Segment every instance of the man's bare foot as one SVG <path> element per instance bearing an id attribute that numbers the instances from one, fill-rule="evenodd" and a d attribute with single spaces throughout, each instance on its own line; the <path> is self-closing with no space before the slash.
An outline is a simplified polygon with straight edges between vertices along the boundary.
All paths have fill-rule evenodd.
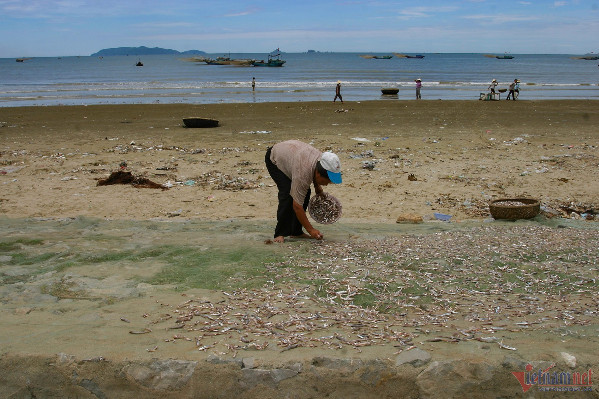
<path id="1" fill-rule="evenodd" d="M 277 236 L 279 237 L 275 237 L 273 241 L 277 243 L 283 243 L 284 241 L 284 236 Z"/>
<path id="2" fill-rule="evenodd" d="M 309 234 L 303 233 L 300 235 L 292 236 L 290 237 L 297 238 L 312 238 Z"/>

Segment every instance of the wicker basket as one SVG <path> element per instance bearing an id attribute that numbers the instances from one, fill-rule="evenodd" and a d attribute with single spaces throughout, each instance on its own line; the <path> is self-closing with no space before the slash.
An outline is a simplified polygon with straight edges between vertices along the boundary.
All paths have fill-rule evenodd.
<path id="1" fill-rule="evenodd" d="M 490 212 L 494 219 L 514 220 L 523 219 L 528 219 L 533 218 L 539 214 L 540 210 L 540 202 L 534 199 L 520 198 L 515 198 L 513 199 L 499 199 L 492 201 L 489 205 Z"/>
<path id="2" fill-rule="evenodd" d="M 310 216 L 317 222 L 323 224 L 331 224 L 336 222 L 341 217 L 342 211 L 342 206 L 339 200 L 335 197 L 327 193 L 323 193 L 323 195 L 316 195 L 311 198 L 309 202 L 308 209 Z"/>

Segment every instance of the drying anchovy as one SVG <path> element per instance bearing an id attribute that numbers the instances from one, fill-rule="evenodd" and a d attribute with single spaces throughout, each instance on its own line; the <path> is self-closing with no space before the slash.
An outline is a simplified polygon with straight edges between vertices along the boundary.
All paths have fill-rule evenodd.
<path id="1" fill-rule="evenodd" d="M 498 201 L 494 203 L 494 205 L 503 206 L 524 206 L 528 205 L 520 201 L 511 200 L 507 200 L 505 201 Z"/>
<path id="2" fill-rule="evenodd" d="M 336 222 L 341 217 L 342 211 L 342 206 L 338 199 L 328 193 L 324 193 L 321 195 L 317 195 L 311 198 L 310 200 L 308 209 L 311 217 L 317 222 L 323 224 L 331 224 Z"/>

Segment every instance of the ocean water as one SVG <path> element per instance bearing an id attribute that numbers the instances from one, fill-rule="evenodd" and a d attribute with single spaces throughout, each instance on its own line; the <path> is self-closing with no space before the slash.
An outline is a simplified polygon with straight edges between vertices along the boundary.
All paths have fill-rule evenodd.
<path id="1" fill-rule="evenodd" d="M 32 58 L 19 63 L 14 59 L 0 59 L 0 107 L 62 105 L 171 103 L 221 103 L 289 101 L 332 101 L 337 81 L 341 81 L 344 101 L 414 99 L 415 95 L 415 78 L 422 78 L 422 100 L 477 100 L 495 77 L 499 82 L 499 88 L 506 88 L 516 78 L 521 80 L 520 100 L 555 99 L 599 99 L 599 61 L 573 59 L 571 55 L 547 55 L 515 54 L 512 60 L 489 58 L 482 54 L 427 54 L 421 59 L 398 58 L 384 59 L 366 59 L 355 53 L 318 53 L 286 53 L 281 56 L 287 63 L 282 67 L 220 66 L 190 61 L 180 56 L 163 55 L 145 56 L 77 57 L 56 57 Z M 231 58 L 265 59 L 267 54 L 230 54 Z M 397 96 L 383 96 L 380 89 L 384 87 L 400 88 Z M 252 77 L 256 78 L 256 91 L 251 90 Z M 139 60 L 145 64 L 142 68 L 134 66 Z M 224 54 L 209 54 L 210 58 Z"/>

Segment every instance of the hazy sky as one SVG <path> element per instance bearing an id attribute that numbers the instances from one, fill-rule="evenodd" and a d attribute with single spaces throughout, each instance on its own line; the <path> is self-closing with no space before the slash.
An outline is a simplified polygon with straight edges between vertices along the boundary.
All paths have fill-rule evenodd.
<path id="1" fill-rule="evenodd" d="M 599 0 L 433 0 L 429 1 L 377 0 L 75 0 L 0 0 L 0 57 L 89 55 L 104 48 L 130 46 L 164 47 L 181 51 L 195 49 L 210 52 L 268 52 L 278 47 L 286 52 L 303 52 L 311 49 L 319 51 L 406 52 L 554 53 L 579 54 L 599 51 Z"/>

